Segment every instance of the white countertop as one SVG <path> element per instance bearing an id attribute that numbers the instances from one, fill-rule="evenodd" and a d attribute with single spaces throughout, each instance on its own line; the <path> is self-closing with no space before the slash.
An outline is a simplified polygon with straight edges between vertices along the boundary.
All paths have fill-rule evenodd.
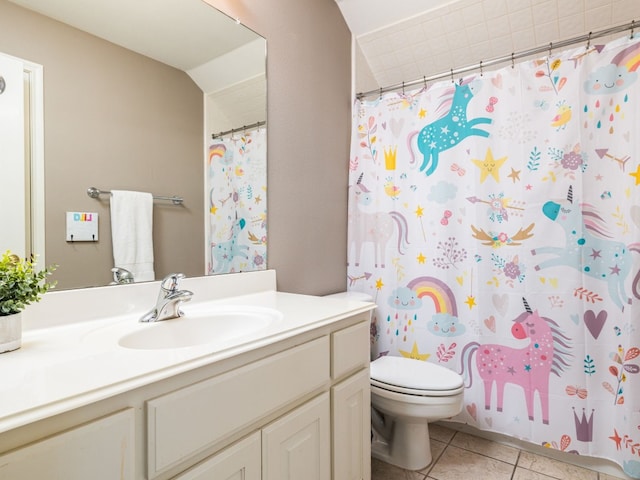
<path id="1" fill-rule="evenodd" d="M 233 306 L 273 309 L 281 314 L 281 318 L 256 331 L 221 344 L 207 344 L 171 349 L 142 350 L 122 347 L 117 342 L 125 334 L 154 327 L 158 324 L 139 323 L 138 319 L 148 308 L 148 298 L 144 298 L 147 309 L 128 304 L 127 312 L 83 321 L 78 313 L 70 314 L 75 319 L 70 323 L 62 323 L 60 311 L 51 314 L 51 327 L 25 329 L 21 349 L 0 356 L 0 433 L 5 431 L 95 402 L 199 367 L 217 362 L 372 309 L 376 306 L 366 302 L 283 293 L 272 290 L 262 291 L 263 285 L 249 294 L 197 300 L 197 293 L 192 301 L 183 305 L 186 317 L 191 312 L 229 308 Z M 41 307 L 38 316 L 47 311 L 47 307 Z M 219 279 L 206 282 L 220 283 Z M 66 298 L 77 298 L 65 293 Z M 32 317 L 28 323 L 36 323 Z"/>

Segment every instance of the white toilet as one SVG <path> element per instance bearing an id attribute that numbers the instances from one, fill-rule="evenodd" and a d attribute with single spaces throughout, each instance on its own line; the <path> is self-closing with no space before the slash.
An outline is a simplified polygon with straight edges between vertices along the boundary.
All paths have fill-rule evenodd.
<path id="1" fill-rule="evenodd" d="M 391 356 L 383 356 L 371 362 L 370 369 L 371 386 L 372 456 L 386 462 L 408 470 L 420 470 L 432 462 L 428 423 L 454 416 L 461 412 L 463 405 L 464 382 L 460 375 L 442 366 L 427 362 L 403 357 Z M 369 295 L 358 292 L 342 292 L 331 296 L 363 301 L 373 301 Z"/>
<path id="2" fill-rule="evenodd" d="M 430 464 L 432 460 L 428 427 L 428 423 L 457 415 L 462 410 L 464 385 L 462 377 L 449 369 L 435 364 L 403 357 L 383 356 L 371 362 L 372 446 L 372 456 L 389 463 L 408 470 L 419 470 Z"/>

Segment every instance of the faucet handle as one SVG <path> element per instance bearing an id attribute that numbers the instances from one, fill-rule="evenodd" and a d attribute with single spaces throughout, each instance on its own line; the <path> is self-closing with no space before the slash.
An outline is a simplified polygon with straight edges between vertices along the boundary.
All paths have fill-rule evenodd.
<path id="1" fill-rule="evenodd" d="M 177 289 L 179 280 L 186 277 L 183 273 L 173 273 L 166 276 L 161 282 L 161 289 L 168 292 L 175 292 Z"/>

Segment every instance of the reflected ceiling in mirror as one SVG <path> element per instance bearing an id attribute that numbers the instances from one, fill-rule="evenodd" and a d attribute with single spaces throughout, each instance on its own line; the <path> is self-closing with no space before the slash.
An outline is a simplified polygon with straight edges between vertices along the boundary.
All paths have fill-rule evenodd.
<path id="1" fill-rule="evenodd" d="M 188 276 L 204 275 L 210 269 L 205 259 L 209 246 L 205 234 L 212 226 L 208 216 L 203 176 L 212 134 L 266 120 L 266 43 L 263 38 L 201 0 L 150 0 L 95 2 L 71 0 L 0 0 L 0 11 L 18 15 L 12 24 L 0 18 L 4 39 L 0 38 L 0 51 L 43 65 L 45 81 L 45 184 L 46 264 L 59 264 L 55 276 L 61 289 L 110 284 L 113 261 L 110 236 L 109 198 L 91 199 L 86 194 L 87 187 L 147 191 L 161 195 L 180 195 L 186 200 L 181 208 L 154 203 L 154 247 L 156 280 L 171 272 L 183 272 Z M 100 214 L 100 241 L 93 245 L 69 244 L 65 239 L 64 216 L 67 211 L 95 212 Z M 98 38 L 141 55 L 125 54 L 114 61 Z M 7 7 L 12 3 L 58 21 L 31 19 Z M 138 83 L 145 93 L 138 95 L 117 85 Z M 74 32 L 58 32 L 67 25 L 96 37 L 95 41 Z M 181 120 L 187 107 L 192 111 L 199 111 L 199 120 Z M 137 70 L 161 73 L 138 78 Z M 106 79 L 104 73 L 110 69 L 119 69 L 116 75 Z M 178 70 L 187 74 L 188 81 L 175 77 Z M 55 30 L 54 42 L 45 36 Z M 97 82 L 90 85 L 81 84 L 80 80 Z M 182 93 L 183 84 L 193 92 Z M 58 47 L 70 52 L 53 51 Z M 185 142 L 194 147 L 183 149 Z"/>
<path id="2" fill-rule="evenodd" d="M 230 125 L 229 129 L 263 120 L 266 115 L 266 86 L 265 69 L 266 42 L 264 38 L 202 0 L 135 0 L 113 0 L 106 2 L 87 2 L 83 0 L 8 0 L 13 3 L 71 26 L 185 72 L 195 81 L 204 93 L 224 98 L 225 114 L 229 119 Z M 242 92 L 238 91 L 239 85 L 248 82 Z M 246 101 L 247 94 L 252 97 L 251 102 Z M 242 105 L 242 110 L 238 110 L 238 104 Z"/>
<path id="3" fill-rule="evenodd" d="M 107 2 L 90 2 L 75 0 L 10 0 L 11 2 L 87 32 L 116 44 L 184 71 L 190 70 L 255 40 L 258 35 L 246 28 L 238 28 L 235 22 L 203 1 L 167 0 L 111 0 Z"/>

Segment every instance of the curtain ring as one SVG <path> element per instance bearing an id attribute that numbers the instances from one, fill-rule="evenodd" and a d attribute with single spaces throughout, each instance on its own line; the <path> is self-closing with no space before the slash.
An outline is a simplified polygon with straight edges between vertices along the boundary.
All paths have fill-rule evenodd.
<path id="1" fill-rule="evenodd" d="M 633 39 L 634 35 L 634 27 L 635 21 L 636 20 L 632 19 L 631 24 L 631 30 L 630 39 Z"/>
<path id="2" fill-rule="evenodd" d="M 512 52 L 511 57 L 511 68 L 514 69 L 515 67 L 515 54 L 516 53 Z"/>
<path id="3" fill-rule="evenodd" d="M 553 46 L 551 41 L 549 44 L 549 56 L 550 58 L 552 54 L 552 50 Z"/>
<path id="4" fill-rule="evenodd" d="M 463 81 L 463 77 L 460 77 L 459 80 L 459 85 L 462 86 Z"/>
<path id="5" fill-rule="evenodd" d="M 480 75 L 482 78 L 483 74 L 483 61 L 481 60 L 479 64 L 480 70 Z"/>
<path id="6" fill-rule="evenodd" d="M 423 76 L 423 78 L 424 88 L 427 89 L 427 85 L 426 76 Z"/>
<path id="7" fill-rule="evenodd" d="M 586 50 L 589 50 L 591 41 L 592 33 L 592 31 L 590 31 L 588 35 L 587 45 L 586 46 Z"/>
<path id="8" fill-rule="evenodd" d="M 404 96 L 405 92 L 405 83 L 403 80 L 402 85 L 402 93 Z"/>
<path id="9" fill-rule="evenodd" d="M 453 69 L 451 69 L 451 82 L 454 83 L 455 83 L 454 77 L 453 74 Z"/>
<path id="10" fill-rule="evenodd" d="M 381 98 L 383 93 L 383 91 L 382 87 L 380 87 L 379 94 L 379 98 Z"/>

